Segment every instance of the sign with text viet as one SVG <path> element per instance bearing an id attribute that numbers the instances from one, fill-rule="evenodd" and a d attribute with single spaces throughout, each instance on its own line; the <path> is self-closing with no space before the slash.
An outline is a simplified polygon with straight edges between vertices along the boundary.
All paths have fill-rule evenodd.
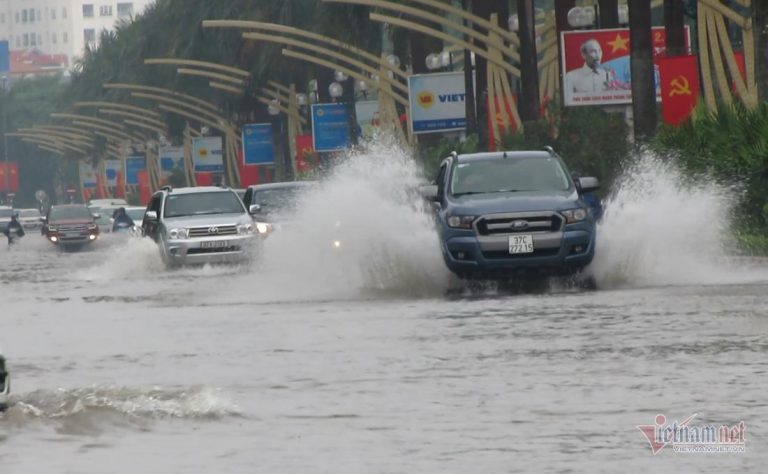
<path id="1" fill-rule="evenodd" d="M 144 155 L 130 155 L 125 157 L 125 184 L 128 185 L 136 186 L 140 184 L 139 177 L 139 172 L 140 172 L 146 169 L 146 160 Z"/>
<path id="2" fill-rule="evenodd" d="M 8 41 L 4 40 L 0 42 L 0 73 L 6 73 L 10 71 L 10 58 L 9 45 Z"/>
<path id="3" fill-rule="evenodd" d="M 631 103 L 630 41 L 628 28 L 566 31 L 561 33 L 561 40 L 564 104 L 567 106 L 625 104 Z M 666 47 L 666 35 L 663 27 L 654 27 L 651 31 L 655 58 L 664 52 Z M 661 99 L 658 76 L 658 67 L 655 68 L 657 100 Z M 690 43 L 689 29 L 686 29 L 686 49 Z"/>
<path id="4" fill-rule="evenodd" d="M 350 132 L 349 117 L 346 105 L 341 103 L 329 103 L 325 104 L 311 104 L 313 146 L 314 150 L 322 152 L 329 151 L 338 151 L 343 150 L 350 146 L 351 141 L 350 136 Z"/>
<path id="5" fill-rule="evenodd" d="M 158 153 L 158 161 L 162 179 L 167 179 L 177 171 L 184 172 L 185 168 L 183 147 L 171 146 L 164 146 L 159 148 Z"/>
<path id="6" fill-rule="evenodd" d="M 244 165 L 265 165 L 274 163 L 274 150 L 272 136 L 272 126 L 269 122 L 259 124 L 247 124 L 242 127 L 242 133 L 243 161 Z"/>
<path id="7" fill-rule="evenodd" d="M 111 187 L 117 186 L 118 182 L 118 178 L 121 174 L 123 168 L 121 160 L 104 160 L 104 166 L 106 181 L 106 186 Z"/>
<path id="8" fill-rule="evenodd" d="M 444 73 L 413 75 L 408 77 L 409 97 L 409 109 L 412 120 L 411 126 L 413 133 L 428 133 L 461 130 L 466 129 L 466 113 L 465 104 L 466 100 L 464 72 L 450 72 Z"/>
<path id="9" fill-rule="evenodd" d="M 79 166 L 79 172 L 81 183 L 81 188 L 91 188 L 95 189 L 97 184 L 97 173 L 92 164 L 80 161 Z"/>
<path id="10" fill-rule="evenodd" d="M 192 141 L 192 145 L 194 169 L 195 173 L 202 172 L 224 173 L 223 156 L 222 137 L 194 137 Z"/>

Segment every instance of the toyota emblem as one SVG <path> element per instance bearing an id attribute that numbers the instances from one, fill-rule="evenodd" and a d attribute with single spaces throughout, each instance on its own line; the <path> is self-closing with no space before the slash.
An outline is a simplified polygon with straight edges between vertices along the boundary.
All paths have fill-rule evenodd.
<path id="1" fill-rule="evenodd" d="M 208 233 L 211 234 L 218 234 L 219 231 L 218 227 L 209 227 L 208 229 Z"/>
<path id="2" fill-rule="evenodd" d="M 511 222 L 510 227 L 515 230 L 521 230 L 526 229 L 529 225 L 527 221 L 523 220 L 515 220 Z"/>

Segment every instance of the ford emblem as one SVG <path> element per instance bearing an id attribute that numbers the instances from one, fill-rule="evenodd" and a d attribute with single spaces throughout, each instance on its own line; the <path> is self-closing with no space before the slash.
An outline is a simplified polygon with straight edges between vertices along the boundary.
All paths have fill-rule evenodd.
<path id="1" fill-rule="evenodd" d="M 515 230 L 523 230 L 527 228 L 528 228 L 529 223 L 525 220 L 515 220 L 511 222 L 510 227 Z"/>

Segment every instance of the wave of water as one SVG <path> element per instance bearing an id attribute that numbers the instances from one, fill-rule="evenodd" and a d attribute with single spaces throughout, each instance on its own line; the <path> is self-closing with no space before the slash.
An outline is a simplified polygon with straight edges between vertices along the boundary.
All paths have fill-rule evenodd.
<path id="1" fill-rule="evenodd" d="M 731 216 L 740 195 L 737 187 L 724 186 L 707 179 L 691 180 L 666 159 L 645 152 L 623 173 L 605 203 L 605 210 L 602 222 L 598 226 L 596 256 L 589 270 L 596 279 L 599 287 L 708 284 L 723 284 L 767 280 L 768 271 L 750 268 L 732 258 L 735 250 L 730 240 Z"/>
<path id="2" fill-rule="evenodd" d="M 64 419 L 93 414 L 97 415 L 112 414 L 142 419 L 177 418 L 182 419 L 216 419 L 228 416 L 238 416 L 240 412 L 238 406 L 224 393 L 220 390 L 204 386 L 181 388 L 170 388 L 156 387 L 143 389 L 110 385 L 80 388 L 53 390 L 39 390 L 29 393 L 12 395 L 8 410 L 0 416 L 0 420 L 19 423 L 36 419 Z"/>

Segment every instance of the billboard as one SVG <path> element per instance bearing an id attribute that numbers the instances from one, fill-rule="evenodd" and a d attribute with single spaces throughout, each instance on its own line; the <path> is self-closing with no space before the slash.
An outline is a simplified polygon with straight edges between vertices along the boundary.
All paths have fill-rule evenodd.
<path id="1" fill-rule="evenodd" d="M 361 138 L 371 138 L 373 135 L 379 123 L 378 101 L 368 100 L 370 101 L 357 101 L 355 104 L 356 117 L 360 131 Z"/>
<path id="2" fill-rule="evenodd" d="M 184 156 L 183 147 L 169 146 L 164 146 L 159 148 L 158 153 L 158 162 L 162 180 L 163 179 L 168 179 L 177 169 L 183 173 L 185 169 Z"/>
<path id="3" fill-rule="evenodd" d="M 146 161 L 144 155 L 131 155 L 125 157 L 125 184 L 135 186 L 140 184 L 139 177 L 139 172 L 146 170 Z"/>
<path id="4" fill-rule="evenodd" d="M 192 146 L 194 169 L 195 173 L 203 172 L 224 173 L 223 157 L 222 137 L 194 137 L 192 141 Z"/>
<path id="5" fill-rule="evenodd" d="M 312 108 L 311 112 L 312 116 L 313 146 L 316 151 L 337 151 L 346 149 L 351 144 L 349 117 L 346 105 L 341 103 L 331 103 L 329 104 L 312 104 Z"/>
<path id="6" fill-rule="evenodd" d="M 118 183 L 118 178 L 122 173 L 123 169 L 122 160 L 104 160 L 104 167 L 106 179 L 106 186 L 111 187 L 116 187 Z"/>
<path id="7" fill-rule="evenodd" d="M 449 72 L 432 74 L 414 75 L 408 77 L 409 97 L 409 109 L 412 120 L 411 126 L 413 133 L 427 133 L 462 130 L 466 129 L 466 111 L 465 104 L 466 100 L 464 72 Z"/>
<path id="8" fill-rule="evenodd" d="M 631 103 L 630 41 L 628 28 L 566 31 L 561 33 L 561 39 L 563 82 L 563 97 L 565 106 L 627 104 Z M 652 32 L 654 56 L 664 51 L 666 46 L 666 36 L 664 27 L 653 27 Z M 661 100 L 658 76 L 658 68 L 656 68 L 656 88 L 657 100 Z M 686 49 L 690 43 L 689 31 L 686 27 Z"/>
<path id="9" fill-rule="evenodd" d="M 95 189 L 97 184 L 97 172 L 94 168 L 91 163 L 87 163 L 82 161 L 79 164 L 79 171 L 81 183 L 81 187 L 84 189 L 88 188 Z"/>
<path id="10" fill-rule="evenodd" d="M 242 140 L 244 165 L 265 165 L 274 163 L 274 151 L 272 137 L 272 125 L 268 123 L 260 124 L 247 124 L 242 127 Z"/>

